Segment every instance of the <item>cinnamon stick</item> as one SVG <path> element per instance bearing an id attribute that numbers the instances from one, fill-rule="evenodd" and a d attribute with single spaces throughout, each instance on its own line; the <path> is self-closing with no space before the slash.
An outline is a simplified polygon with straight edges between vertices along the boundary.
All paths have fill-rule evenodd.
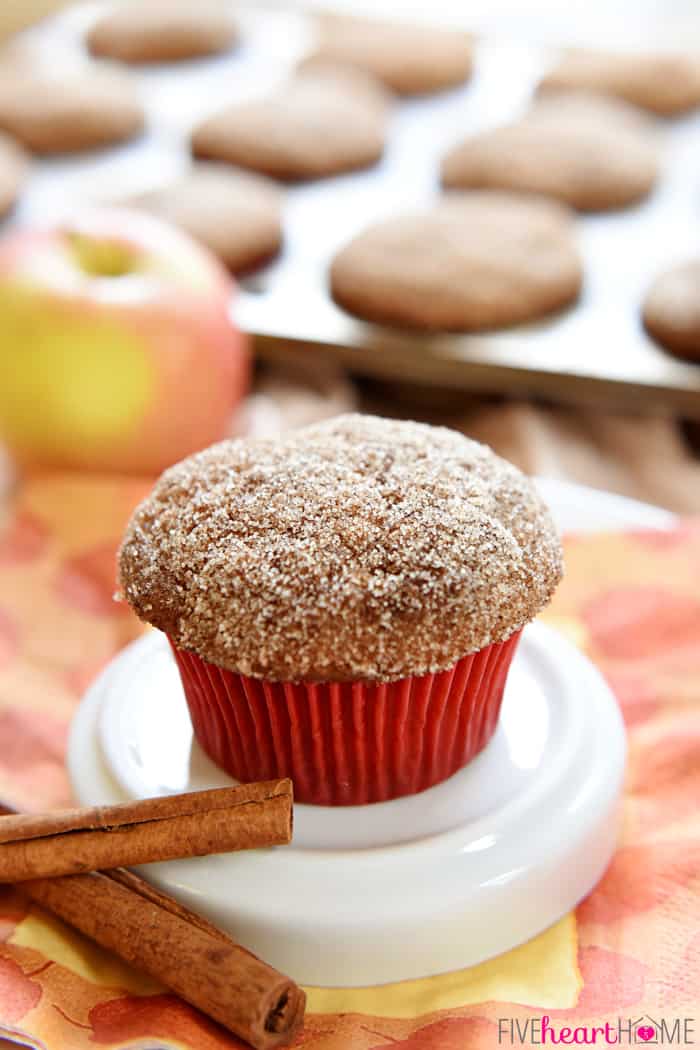
<path id="1" fill-rule="evenodd" d="M 159 891 L 132 872 L 117 870 L 26 881 L 20 887 L 29 897 L 125 961 L 153 977 L 258 1050 L 268 1050 L 288 1044 L 303 1025 L 305 994 L 295 983 L 240 946 L 206 920 Z"/>
<path id="2" fill-rule="evenodd" d="M 292 782 L 285 779 L 155 798 L 109 806 L 57 811 L 39 815 L 21 814 L 0 817 L 0 883 L 72 874 L 215 853 L 286 844 L 292 840 Z"/>

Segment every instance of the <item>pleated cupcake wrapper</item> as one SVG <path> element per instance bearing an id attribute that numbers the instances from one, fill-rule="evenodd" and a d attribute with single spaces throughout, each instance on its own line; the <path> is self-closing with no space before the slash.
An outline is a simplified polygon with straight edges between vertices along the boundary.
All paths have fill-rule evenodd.
<path id="1" fill-rule="evenodd" d="M 420 792 L 446 779 L 477 755 L 488 743 L 496 728 L 508 671 L 521 631 L 502 641 L 464 658 L 448 671 L 381 684 L 366 682 L 328 683 L 283 683 L 251 678 L 218 667 L 172 645 L 182 680 L 196 738 L 212 761 L 242 783 L 288 776 L 293 780 L 296 801 L 324 805 L 352 805 L 383 801 Z"/>

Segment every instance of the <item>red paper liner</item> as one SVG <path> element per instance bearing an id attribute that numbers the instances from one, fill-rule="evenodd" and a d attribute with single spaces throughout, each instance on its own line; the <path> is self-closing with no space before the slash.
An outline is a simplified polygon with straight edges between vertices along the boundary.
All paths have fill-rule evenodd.
<path id="1" fill-rule="evenodd" d="M 520 630 L 504 641 L 467 656 L 448 671 L 391 682 L 291 683 L 273 682 L 245 676 L 211 665 L 193 653 L 173 647 L 197 739 L 206 753 L 220 767 L 240 782 L 292 777 L 296 801 L 324 805 L 353 805 L 383 801 L 420 792 L 448 778 L 480 752 L 489 741 L 497 725 L 506 678 L 520 635 Z"/>

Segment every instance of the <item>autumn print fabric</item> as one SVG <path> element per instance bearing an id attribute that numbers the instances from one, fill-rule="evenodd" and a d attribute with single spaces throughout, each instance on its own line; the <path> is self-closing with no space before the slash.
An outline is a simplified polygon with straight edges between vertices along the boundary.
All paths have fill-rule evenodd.
<path id="1" fill-rule="evenodd" d="M 693 1037 L 700 1042 L 700 523 L 687 521 L 671 531 L 566 537 L 566 577 L 544 619 L 578 645 L 600 667 L 617 696 L 628 732 L 629 756 L 620 847 L 599 886 L 576 910 L 526 945 L 467 970 L 419 981 L 367 989 L 309 989 L 309 1014 L 297 1046 L 306 1050 L 482 1050 L 503 1046 L 530 1046 L 544 1019 L 555 1037 L 608 1025 L 621 1044 L 652 1040 L 652 1026 L 661 1023 L 678 1036 L 697 1013 Z M 62 807 L 72 798 L 63 763 L 69 722 L 83 691 L 104 663 L 142 630 L 127 608 L 113 601 L 115 552 L 127 516 L 150 485 L 131 480 L 54 476 L 26 481 L 0 529 L 0 799 L 18 808 Z M 91 1050 L 161 1046 L 178 1050 L 233 1050 L 244 1045 L 168 993 L 26 902 L 14 888 L 0 888 L 0 1034 L 46 1050 Z"/>

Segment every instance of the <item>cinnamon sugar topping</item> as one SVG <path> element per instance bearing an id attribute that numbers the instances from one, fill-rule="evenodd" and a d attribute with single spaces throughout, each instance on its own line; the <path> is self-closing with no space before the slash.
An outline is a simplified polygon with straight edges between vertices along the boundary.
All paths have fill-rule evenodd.
<path id="1" fill-rule="evenodd" d="M 209 661 L 244 674 L 276 680 L 388 680 L 446 669 L 466 654 L 503 639 L 534 617 L 550 598 L 561 575 L 561 549 L 552 520 L 530 480 L 486 447 L 446 428 L 348 414 L 275 440 L 229 440 L 195 455 L 166 471 L 132 518 L 119 556 L 122 594 L 141 618 L 167 632 L 178 645 Z"/>

